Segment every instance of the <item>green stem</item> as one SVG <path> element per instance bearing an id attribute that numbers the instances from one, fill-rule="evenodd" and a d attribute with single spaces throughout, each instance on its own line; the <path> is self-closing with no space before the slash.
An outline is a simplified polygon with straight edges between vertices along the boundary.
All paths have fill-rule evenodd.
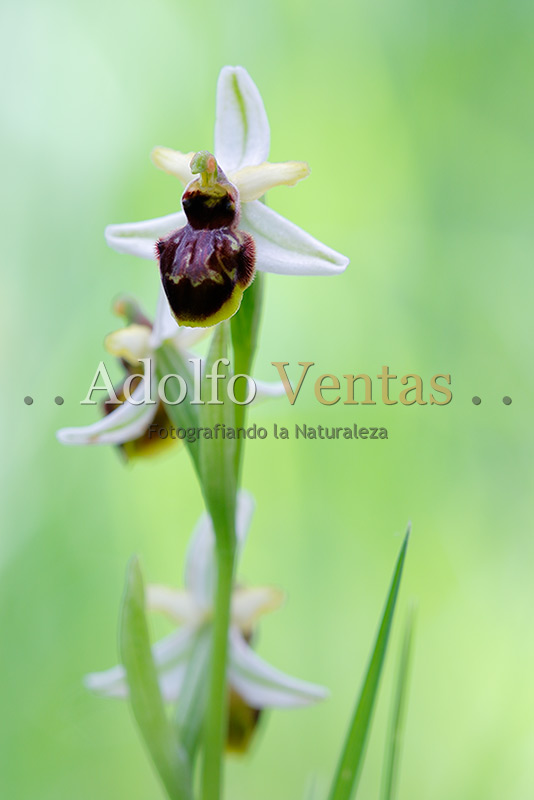
<path id="1" fill-rule="evenodd" d="M 235 533 L 229 542 L 217 544 L 217 557 L 218 573 L 213 622 L 211 665 L 211 671 L 204 743 L 204 760 L 202 780 L 202 800 L 218 800 L 221 796 L 222 772 L 222 759 L 227 731 L 227 682 L 226 677 L 227 669 L 228 635 L 235 560 Z"/>
<path id="2" fill-rule="evenodd" d="M 239 313 L 234 316 L 231 321 L 231 328 L 234 357 L 234 374 L 250 374 L 253 364 L 258 341 L 260 320 L 264 293 L 264 285 L 262 273 L 258 273 L 253 283 L 245 293 Z M 235 470 L 237 486 L 240 484 L 243 456 L 243 446 L 244 440 L 238 439 L 236 443 L 235 456 Z M 237 405 L 235 409 L 235 424 L 237 428 L 246 426 L 247 406 Z M 245 387 L 238 384 L 238 388 L 235 393 L 239 400 L 243 400 L 245 396 Z"/>
<path id="3" fill-rule="evenodd" d="M 212 624 L 211 665 L 208 692 L 208 703 L 205 720 L 202 781 L 202 800 L 220 800 L 222 791 L 223 758 L 227 729 L 228 701 L 227 696 L 227 670 L 228 636 L 236 552 L 236 507 L 237 493 L 234 464 L 235 450 L 233 439 L 203 440 L 200 460 L 203 492 L 207 508 L 211 516 L 215 532 L 217 571 L 217 581 Z M 203 423 L 210 427 L 216 424 L 235 425 L 234 406 L 227 399 L 221 404 L 203 406 Z M 210 373 L 212 366 L 218 359 L 226 357 L 229 344 L 229 326 L 223 322 L 215 331 L 206 365 L 206 376 Z"/>

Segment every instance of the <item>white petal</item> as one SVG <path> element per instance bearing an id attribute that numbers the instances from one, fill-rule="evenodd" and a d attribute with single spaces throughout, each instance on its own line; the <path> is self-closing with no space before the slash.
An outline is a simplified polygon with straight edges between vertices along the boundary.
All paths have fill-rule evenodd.
<path id="1" fill-rule="evenodd" d="M 281 185 L 293 186 L 299 181 L 305 178 L 311 173 L 307 162 L 293 162 L 273 163 L 265 162 L 257 166 L 246 166 L 230 174 L 229 178 L 233 184 L 237 186 L 241 203 L 248 202 L 258 199 L 271 189 Z"/>
<path id="2" fill-rule="evenodd" d="M 186 560 L 184 583 L 187 590 L 193 594 L 198 605 L 206 611 L 212 609 L 216 580 L 215 547 L 215 538 L 211 518 L 206 511 L 201 517 L 194 531 Z M 238 496 L 236 515 L 237 556 L 238 558 L 245 541 L 254 508 L 254 501 L 250 494 L 241 490 Z"/>
<path id="3" fill-rule="evenodd" d="M 258 656 L 246 643 L 236 629 L 232 629 L 230 633 L 229 676 L 230 683 L 249 705 L 254 708 L 273 707 L 288 708 L 302 707 L 326 699 L 329 693 L 325 688 L 302 681 L 285 674 L 274 668 Z"/>
<path id="4" fill-rule="evenodd" d="M 108 225 L 105 231 L 105 236 L 107 244 L 118 252 L 133 255 L 150 260 L 156 260 L 155 242 L 172 231 L 184 227 L 187 221 L 184 212 L 180 211 L 163 217 L 138 222 Z"/>
<path id="5" fill-rule="evenodd" d="M 236 588 L 233 593 L 232 597 L 231 612 L 232 623 L 244 634 L 250 633 L 260 617 L 269 612 L 277 609 L 282 605 L 284 598 L 283 592 L 273 587 L 255 587 L 253 588 Z"/>
<path id="6" fill-rule="evenodd" d="M 150 339 L 151 337 L 151 329 L 146 325 L 142 325 L 133 323 L 108 335 L 104 341 L 104 345 L 108 352 L 116 357 L 124 359 L 132 365 L 139 366 L 139 360 L 150 357 L 151 353 Z"/>
<path id="7" fill-rule="evenodd" d="M 177 698 L 182 684 L 188 659 L 191 654 L 195 640 L 195 632 L 189 629 L 184 628 L 169 635 L 154 645 L 152 651 L 157 671 L 163 698 L 167 702 L 172 702 Z M 123 698 L 127 697 L 129 693 L 125 670 L 122 665 L 118 665 L 106 671 L 88 674 L 84 679 L 84 684 L 87 688 L 101 696 Z"/>
<path id="8" fill-rule="evenodd" d="M 259 164 L 267 160 L 270 144 L 270 136 L 268 120 L 260 93 L 245 68 L 227 66 L 222 69 L 218 79 L 216 109 L 215 138 L 215 156 L 225 172 L 236 170 L 242 167 Z"/>
<path id="9" fill-rule="evenodd" d="M 206 511 L 200 518 L 194 530 L 187 554 L 185 567 L 184 582 L 186 589 L 193 594 L 198 605 L 205 610 L 211 609 L 212 606 L 216 576 L 214 551 L 215 541 L 211 518 Z"/>
<path id="10" fill-rule="evenodd" d="M 146 606 L 148 611 L 164 613 L 174 621 L 180 623 L 187 623 L 195 625 L 199 622 L 199 611 L 190 592 L 177 590 L 161 585 L 153 584 L 146 587 Z"/>
<path id="11" fill-rule="evenodd" d="M 326 275 L 340 273 L 345 269 L 349 262 L 348 258 L 326 246 L 298 227 L 259 201 L 255 201 L 242 206 L 241 227 L 253 235 L 256 245 L 257 269 L 267 272 L 298 275 Z"/>
<path id="12" fill-rule="evenodd" d="M 195 152 L 184 153 L 166 147 L 158 146 L 151 151 L 151 159 L 158 168 L 176 177 L 185 185 L 192 181 L 194 177 L 190 169 L 190 164 Z"/>
<path id="13" fill-rule="evenodd" d="M 75 428 L 64 428 L 57 431 L 56 436 L 59 442 L 66 445 L 95 445 L 110 444 L 117 445 L 134 440 L 143 435 L 151 423 L 157 411 L 158 404 L 139 404 L 139 405 L 126 401 L 109 414 L 93 424 L 88 426 Z M 132 393 L 132 399 L 136 401 L 141 400 L 144 395 L 145 387 L 140 383 Z"/>
<path id="14" fill-rule="evenodd" d="M 174 631 L 167 636 L 157 641 L 152 648 L 152 652 L 157 671 L 167 669 L 187 658 L 193 647 L 196 632 L 194 628 L 184 627 Z"/>

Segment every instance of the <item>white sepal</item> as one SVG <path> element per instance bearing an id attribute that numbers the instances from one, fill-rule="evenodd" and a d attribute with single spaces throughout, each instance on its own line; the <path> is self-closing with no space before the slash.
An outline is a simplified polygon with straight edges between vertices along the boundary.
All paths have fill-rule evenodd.
<path id="1" fill-rule="evenodd" d="M 256 246 L 256 266 L 260 271 L 292 275 L 328 275 L 342 272 L 349 263 L 349 259 L 325 245 L 303 230 L 257 200 L 242 207 L 241 227 L 253 235 Z"/>
<path id="2" fill-rule="evenodd" d="M 128 697 L 129 691 L 127 683 L 125 670 L 122 665 L 118 665 L 105 671 L 89 674 L 84 677 L 83 682 L 85 687 L 96 694 L 106 697 L 113 697 L 122 699 Z"/>
<path id="3" fill-rule="evenodd" d="M 152 653 L 157 671 L 163 698 L 167 702 L 171 702 L 176 699 L 179 694 L 188 660 L 193 648 L 195 636 L 194 632 L 187 628 L 183 628 L 173 633 L 156 643 L 152 648 Z M 91 673 L 84 677 L 84 686 L 99 695 L 107 697 L 126 698 L 129 693 L 125 669 L 121 664 L 103 672 Z"/>
<path id="4" fill-rule="evenodd" d="M 202 609 L 207 611 L 212 608 L 216 575 L 215 569 L 214 548 L 215 539 L 211 517 L 208 512 L 204 512 L 196 524 L 187 553 L 184 574 L 184 586 L 192 595 L 197 605 Z"/>
<path id="5" fill-rule="evenodd" d="M 229 656 L 230 664 L 229 679 L 231 684 L 249 705 L 254 708 L 274 707 L 285 708 L 294 708 L 309 705 L 327 698 L 329 693 L 325 688 L 291 677 L 273 667 L 258 656 L 246 643 L 237 629 L 233 628 L 230 632 L 230 645 Z"/>
<path id="6" fill-rule="evenodd" d="M 242 67 L 225 66 L 220 73 L 217 86 L 215 134 L 215 156 L 225 173 L 236 170 L 244 166 L 258 165 L 267 160 L 270 146 L 270 134 L 268 121 L 261 95 L 247 71 Z"/>
<path id="7" fill-rule="evenodd" d="M 187 590 L 191 592 L 200 608 L 207 610 L 212 609 L 216 582 L 215 543 L 215 536 L 211 518 L 206 511 L 201 517 L 196 527 L 187 553 L 184 577 L 184 584 Z M 254 508 L 254 500 L 248 492 L 241 490 L 238 495 L 236 515 L 237 558 L 240 553 L 246 539 Z"/>
<path id="8" fill-rule="evenodd" d="M 105 236 L 107 244 L 119 253 L 129 254 L 149 260 L 156 260 L 155 241 L 176 229 L 184 227 L 187 221 L 184 211 L 180 211 L 163 217 L 151 219 L 139 222 L 108 225 L 105 230 Z"/>
<path id="9" fill-rule="evenodd" d="M 136 439 L 143 435 L 151 423 L 156 413 L 158 407 L 157 403 L 145 404 L 140 402 L 144 396 L 145 388 L 141 382 L 132 393 L 132 400 L 141 403 L 137 404 L 126 401 L 103 418 L 92 424 L 84 427 L 70 428 L 64 428 L 57 431 L 56 436 L 59 442 L 66 445 L 99 445 L 106 444 L 119 445 Z"/>
<path id="10" fill-rule="evenodd" d="M 161 692 L 164 702 L 172 703 L 177 700 L 183 684 L 188 663 L 193 651 L 198 633 L 196 628 L 183 627 L 177 630 L 154 644 L 152 648 L 152 653 L 157 672 Z"/>
<path id="11" fill-rule="evenodd" d="M 255 378 L 255 382 L 257 390 L 256 396 L 254 399 L 253 403 L 256 403 L 266 399 L 279 397 L 285 394 L 285 390 L 283 384 L 280 382 L 268 382 L 257 380 Z"/>

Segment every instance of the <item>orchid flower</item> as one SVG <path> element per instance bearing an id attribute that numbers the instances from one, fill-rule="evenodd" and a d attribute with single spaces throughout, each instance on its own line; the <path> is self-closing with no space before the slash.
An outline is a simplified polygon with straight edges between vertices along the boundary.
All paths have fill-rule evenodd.
<path id="1" fill-rule="evenodd" d="M 122 402 L 98 421 L 86 426 L 59 429 L 56 435 L 60 443 L 67 445 L 99 445 L 108 444 L 120 446 L 127 457 L 149 454 L 179 440 L 170 436 L 164 439 L 148 435 L 152 422 L 160 429 L 171 425 L 161 401 L 146 403 L 144 386 L 139 385 L 132 392 L 132 402 Z M 122 360 L 129 372 L 138 371 L 141 359 L 148 359 L 155 375 L 159 349 L 166 341 L 180 353 L 184 362 L 192 356 L 190 348 L 207 333 L 203 328 L 178 327 L 172 317 L 164 293 L 160 290 L 154 325 L 137 309 L 125 313 L 120 303 L 116 304 L 117 312 L 127 317 L 132 324 L 118 330 L 106 337 L 105 346 L 108 352 Z M 285 394 L 282 382 L 266 382 L 255 380 L 257 392 L 253 403 Z M 117 394 L 120 400 L 120 389 Z"/>
<path id="2" fill-rule="evenodd" d="M 188 550 L 184 578 L 185 590 L 180 591 L 159 585 L 148 586 L 146 596 L 148 610 L 162 612 L 179 625 L 178 629 L 153 645 L 152 652 L 164 701 L 171 703 L 178 701 L 188 703 L 182 692 L 194 690 L 186 679 L 187 668 L 195 652 L 210 640 L 205 635 L 212 619 L 216 577 L 215 536 L 210 516 L 205 512 L 197 524 Z M 227 679 L 230 699 L 229 732 L 235 735 L 236 721 L 245 709 L 258 711 L 266 707 L 289 708 L 302 707 L 324 699 L 329 695 L 326 689 L 289 676 L 269 664 L 256 654 L 249 643 L 259 618 L 267 612 L 277 609 L 282 603 L 283 597 L 280 591 L 271 587 L 244 588 L 237 586 L 232 595 Z M 103 697 L 126 698 L 129 693 L 125 670 L 121 664 L 106 671 L 86 675 L 85 686 Z M 242 490 L 239 494 L 236 518 L 237 554 L 241 553 L 246 539 L 254 508 L 253 498 Z"/>
<path id="3" fill-rule="evenodd" d="M 346 268 L 349 259 L 325 245 L 259 201 L 268 190 L 280 185 L 294 185 L 309 174 L 308 164 L 301 162 L 269 163 L 270 130 L 262 99 L 256 86 L 244 68 L 226 66 L 220 73 L 217 89 L 214 156 L 204 151 L 183 153 L 164 147 L 155 147 L 151 158 L 157 167 L 179 179 L 186 188 L 182 211 L 147 221 L 107 226 L 106 241 L 114 250 L 148 259 L 159 258 L 162 281 L 174 315 L 180 325 L 210 326 L 234 314 L 239 307 L 243 291 L 251 282 L 255 270 L 294 275 L 326 275 L 339 273 Z"/>

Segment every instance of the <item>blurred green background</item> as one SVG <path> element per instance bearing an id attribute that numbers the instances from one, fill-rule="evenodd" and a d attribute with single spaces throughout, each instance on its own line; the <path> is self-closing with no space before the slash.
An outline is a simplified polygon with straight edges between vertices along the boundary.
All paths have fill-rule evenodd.
<path id="1" fill-rule="evenodd" d="M 156 799 L 162 796 L 124 704 L 94 699 L 80 685 L 83 673 L 115 664 L 117 616 L 127 558 L 138 551 L 150 580 L 180 585 L 185 544 L 203 506 L 187 455 L 171 452 L 127 468 L 112 448 L 63 448 L 54 440 L 57 427 L 93 421 L 96 411 L 80 407 L 109 331 L 118 326 L 109 305 L 121 290 L 136 294 L 152 312 L 159 282 L 151 264 L 107 250 L 103 237 L 104 224 L 158 216 L 179 208 L 180 185 L 152 167 L 147 154 L 156 143 L 188 151 L 212 147 L 216 76 L 224 63 L 246 65 L 262 93 L 272 128 L 272 160 L 307 159 L 313 176 L 295 189 L 280 188 L 269 195 L 270 205 L 351 258 L 349 270 L 340 278 L 269 278 L 256 377 L 273 378 L 272 360 L 314 360 L 320 372 L 377 374 L 385 363 L 397 374 L 451 372 L 455 399 L 448 407 L 321 408 L 307 390 L 293 408 L 282 398 L 252 412 L 256 423 L 385 425 L 391 438 L 381 442 L 256 442 L 247 446 L 244 482 L 257 498 L 256 519 L 240 571 L 246 581 L 281 585 L 289 595 L 284 609 L 263 622 L 258 651 L 281 668 L 332 688 L 332 700 L 318 708 L 270 714 L 248 758 L 228 764 L 228 799 L 298 798 L 312 785 L 314 800 L 324 797 L 366 661 L 406 521 L 412 519 L 413 532 L 395 631 L 360 790 L 362 798 L 376 797 L 401 627 L 410 597 L 420 604 L 400 790 L 400 798 L 524 800 L 534 789 L 534 550 L 532 516 L 532 337 L 534 6 L 528 2 L 384 1 L 175 3 L 170 0 L 83 3 L 4 1 L 1 13 L 2 346 L 1 709 L 1 796 L 14 800 Z"/>

